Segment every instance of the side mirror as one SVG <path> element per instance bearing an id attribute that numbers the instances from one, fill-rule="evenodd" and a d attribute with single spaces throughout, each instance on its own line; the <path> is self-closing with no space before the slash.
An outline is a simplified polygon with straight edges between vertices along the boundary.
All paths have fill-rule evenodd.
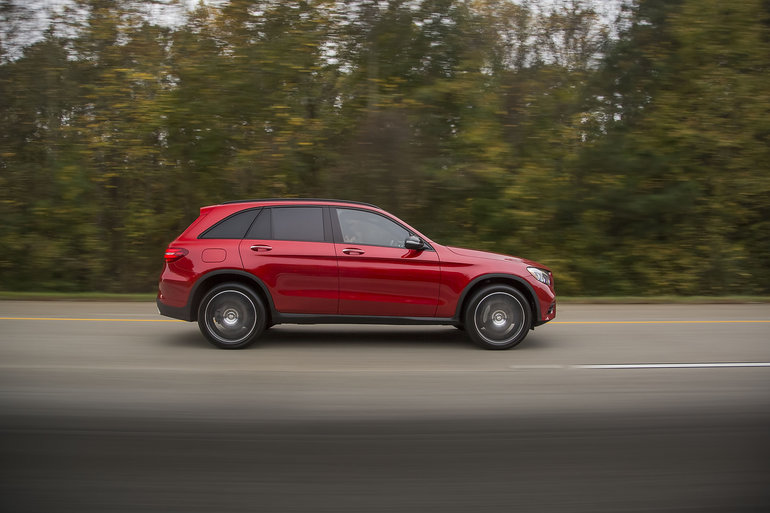
<path id="1" fill-rule="evenodd" d="M 418 236 L 410 235 L 405 241 L 405 248 L 411 250 L 422 250 L 425 246 L 423 242 Z"/>

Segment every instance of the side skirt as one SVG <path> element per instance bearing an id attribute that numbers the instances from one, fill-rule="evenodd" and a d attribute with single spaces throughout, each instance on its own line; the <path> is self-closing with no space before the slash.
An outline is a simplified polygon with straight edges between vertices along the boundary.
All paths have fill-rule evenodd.
<path id="1" fill-rule="evenodd" d="M 369 324 L 392 325 L 457 325 L 457 320 L 450 318 L 414 317 L 359 316 L 355 315 L 324 315 L 302 314 L 288 314 L 275 312 L 273 316 L 273 322 L 276 324 Z"/>

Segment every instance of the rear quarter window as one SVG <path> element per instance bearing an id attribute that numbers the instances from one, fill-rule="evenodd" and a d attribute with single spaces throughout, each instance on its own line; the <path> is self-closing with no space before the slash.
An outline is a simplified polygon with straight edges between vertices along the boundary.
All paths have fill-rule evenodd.
<path id="1" fill-rule="evenodd" d="M 260 209 L 248 209 L 231 215 L 221 221 L 202 233 L 198 238 L 201 239 L 243 239 L 247 231 L 260 211 Z"/>

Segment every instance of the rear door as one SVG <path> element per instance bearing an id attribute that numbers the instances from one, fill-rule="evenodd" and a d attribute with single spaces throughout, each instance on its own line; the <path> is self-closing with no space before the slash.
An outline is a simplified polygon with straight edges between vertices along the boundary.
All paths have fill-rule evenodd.
<path id="1" fill-rule="evenodd" d="M 328 209 L 320 206 L 279 206 L 262 209 L 246 236 L 241 242 L 239 250 L 245 270 L 260 278 L 270 291 L 276 310 L 282 313 L 323 314 L 336 314 L 338 310 L 338 291 L 339 283 L 337 265 Z"/>
<path id="2" fill-rule="evenodd" d="M 438 303 L 440 276 L 439 258 L 433 249 L 411 250 L 405 248 L 404 243 L 410 233 L 406 228 L 387 217 L 364 209 L 348 208 L 332 208 L 331 212 L 335 233 L 335 246 L 339 269 L 339 313 L 343 315 L 414 317 L 431 317 L 435 315 Z"/>

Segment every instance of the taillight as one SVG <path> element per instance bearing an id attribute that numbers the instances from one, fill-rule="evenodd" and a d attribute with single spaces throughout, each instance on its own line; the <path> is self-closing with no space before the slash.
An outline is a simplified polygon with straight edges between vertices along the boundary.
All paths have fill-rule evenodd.
<path id="1" fill-rule="evenodd" d="M 188 254 L 188 250 L 183 248 L 179 248 L 169 247 L 166 251 L 164 255 L 165 261 L 168 263 L 176 261 Z"/>

